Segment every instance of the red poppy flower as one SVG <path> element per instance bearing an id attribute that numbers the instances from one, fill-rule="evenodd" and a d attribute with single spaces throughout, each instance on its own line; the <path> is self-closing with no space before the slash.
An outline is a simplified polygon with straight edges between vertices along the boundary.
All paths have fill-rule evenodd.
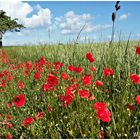
<path id="1" fill-rule="evenodd" d="M 111 112 L 110 112 L 108 108 L 107 110 L 107 104 L 103 102 L 96 102 L 93 107 L 94 107 L 95 110 L 97 110 L 97 117 L 104 122 L 110 122 L 111 120 L 110 115 L 111 117 Z"/>
<path id="2" fill-rule="evenodd" d="M 72 83 L 76 83 L 77 80 L 74 78 L 72 78 L 71 81 Z"/>
<path id="3" fill-rule="evenodd" d="M 21 81 L 18 85 L 19 90 L 20 89 L 23 89 L 24 87 L 24 83 L 22 82 Z"/>
<path id="4" fill-rule="evenodd" d="M 13 135 L 12 137 L 12 134 L 8 133 L 7 135 L 7 139 L 12 139 Z"/>
<path id="5" fill-rule="evenodd" d="M 83 71 L 84 70 L 83 67 L 78 66 L 80 67 L 76 67 L 72 65 L 70 65 L 69 67 L 68 65 L 68 70 L 71 71 L 78 72 L 76 73 L 81 74 Z"/>
<path id="6" fill-rule="evenodd" d="M 79 74 L 81 74 L 83 71 L 84 70 L 83 67 L 76 67 L 74 71 L 78 73 Z"/>
<path id="7" fill-rule="evenodd" d="M 13 124 L 9 123 L 11 124 L 7 124 L 6 127 L 6 129 L 11 129 L 13 126 Z"/>
<path id="8" fill-rule="evenodd" d="M 65 97 L 68 99 L 65 99 L 64 103 L 63 101 L 63 107 L 66 108 L 67 107 L 72 103 L 73 99 L 68 97 Z"/>
<path id="9" fill-rule="evenodd" d="M 12 74 L 9 74 L 6 80 L 7 82 L 12 81 L 13 78 Z"/>
<path id="10" fill-rule="evenodd" d="M 6 119 L 1 123 L 4 125 L 6 125 L 8 122 Z"/>
<path id="11" fill-rule="evenodd" d="M 91 68 L 90 66 L 90 70 L 93 72 L 96 71 L 96 67 L 92 66 Z"/>
<path id="12" fill-rule="evenodd" d="M 136 108 L 133 104 L 129 103 L 128 106 L 130 110 L 135 110 Z"/>
<path id="13" fill-rule="evenodd" d="M 82 80 L 83 84 L 86 86 L 91 84 L 92 80 L 92 75 L 85 75 Z"/>
<path id="14" fill-rule="evenodd" d="M 114 75 L 114 70 L 109 68 L 105 68 L 103 72 L 105 76 L 109 76 Z"/>
<path id="15" fill-rule="evenodd" d="M 69 95 L 61 95 L 60 97 L 59 95 L 59 100 L 63 102 L 63 107 L 66 107 L 71 104 L 74 98 L 73 96 Z"/>
<path id="16" fill-rule="evenodd" d="M 18 69 L 22 69 L 23 65 L 21 61 L 19 61 L 18 64 Z"/>
<path id="17" fill-rule="evenodd" d="M 101 110 L 100 108 L 97 112 L 97 117 L 104 122 L 110 122 L 111 120 L 110 115 L 111 117 L 111 111 L 110 113 L 109 109 L 105 108 L 105 110 L 103 107 Z"/>
<path id="18" fill-rule="evenodd" d="M 40 65 L 45 65 L 46 64 L 46 60 L 45 57 L 41 57 L 39 61 Z"/>
<path id="19" fill-rule="evenodd" d="M 11 64 L 12 71 L 13 70 L 17 70 L 19 68 L 17 67 L 13 64 Z"/>
<path id="20" fill-rule="evenodd" d="M 107 108 L 107 104 L 103 102 L 96 102 L 93 106 L 95 110 L 103 109 Z"/>
<path id="21" fill-rule="evenodd" d="M 61 76 L 64 80 L 68 80 L 69 78 L 69 76 L 65 73 L 63 72 L 62 71 Z"/>
<path id="22" fill-rule="evenodd" d="M 134 80 L 138 78 L 138 75 L 136 74 L 131 74 L 130 77 L 131 80 Z"/>
<path id="23" fill-rule="evenodd" d="M 72 92 L 73 91 L 78 89 L 79 85 L 77 84 L 72 84 L 71 87 Z"/>
<path id="24" fill-rule="evenodd" d="M 72 95 L 70 96 L 74 97 L 74 93 L 76 89 L 77 90 L 79 86 L 78 84 L 74 84 L 66 88 L 66 94 L 68 95 Z"/>
<path id="25" fill-rule="evenodd" d="M 23 125 L 22 123 L 23 126 L 27 126 L 33 123 L 34 121 L 35 120 L 31 117 L 27 118 L 29 117 L 25 118 L 23 121 Z"/>
<path id="26" fill-rule="evenodd" d="M 105 89 L 105 93 L 109 94 L 107 93 L 109 93 L 109 89 Z"/>
<path id="27" fill-rule="evenodd" d="M 59 70 L 60 68 L 61 66 L 62 68 L 64 64 L 60 62 L 56 62 L 55 65 L 55 70 Z"/>
<path id="28" fill-rule="evenodd" d="M 8 103 L 6 104 L 7 108 L 11 108 L 12 104 L 10 103 Z"/>
<path id="29" fill-rule="evenodd" d="M 47 76 L 47 84 L 51 87 L 57 86 L 58 85 L 58 81 L 57 77 L 53 76 L 55 75 L 49 74 Z"/>
<path id="30" fill-rule="evenodd" d="M 139 76 L 136 74 L 132 74 L 131 73 L 130 78 L 134 84 L 140 84 L 140 76 Z"/>
<path id="31" fill-rule="evenodd" d="M 11 119 L 11 116 L 7 114 L 6 115 L 6 119 L 9 120 Z"/>
<path id="32" fill-rule="evenodd" d="M 6 83 L 5 80 L 2 80 L 0 83 L 0 87 L 4 87 L 5 88 L 6 87 Z"/>
<path id="33" fill-rule="evenodd" d="M 91 95 L 88 97 L 89 101 L 95 100 L 96 98 L 92 95 Z"/>
<path id="34" fill-rule="evenodd" d="M 69 71 L 74 71 L 75 70 L 75 66 L 71 65 L 69 65 L 68 68 Z"/>
<path id="35" fill-rule="evenodd" d="M 96 82 L 96 86 L 99 86 L 100 87 L 104 85 L 102 81 L 98 80 Z"/>
<path id="36" fill-rule="evenodd" d="M 8 70 L 4 70 L 3 73 L 5 75 L 9 74 L 9 71 Z"/>
<path id="37" fill-rule="evenodd" d="M 35 69 L 36 67 L 37 72 L 35 73 L 40 73 L 40 75 L 43 71 L 42 65 L 37 62 L 34 64 Z"/>
<path id="38" fill-rule="evenodd" d="M 9 58 L 6 58 L 1 61 L 5 64 L 9 62 Z"/>
<path id="39" fill-rule="evenodd" d="M 31 70 L 32 69 L 32 65 L 31 61 L 27 61 L 25 65 L 25 66 L 27 70 Z"/>
<path id="40" fill-rule="evenodd" d="M 99 137 L 100 139 L 104 139 L 105 135 L 104 131 L 103 130 L 99 132 Z"/>
<path id="41" fill-rule="evenodd" d="M 49 88 L 48 84 L 43 84 L 42 86 L 42 90 L 43 92 L 47 92 L 49 89 Z"/>
<path id="42" fill-rule="evenodd" d="M 136 49 L 136 54 L 140 55 L 140 46 L 137 46 Z"/>
<path id="43" fill-rule="evenodd" d="M 15 97 L 14 101 L 14 105 L 17 107 L 21 107 L 24 106 L 25 102 L 26 104 L 26 97 L 25 99 L 24 94 L 19 94 L 19 95 Z"/>
<path id="44" fill-rule="evenodd" d="M 43 84 L 42 87 L 42 91 L 45 92 L 52 91 L 56 90 L 56 88 L 51 86 L 47 84 Z"/>
<path id="45" fill-rule="evenodd" d="M 38 72 L 34 74 L 34 78 L 38 80 L 39 79 L 41 74 Z"/>
<path id="46" fill-rule="evenodd" d="M 52 75 L 56 75 L 58 73 L 56 71 L 52 71 L 51 73 Z"/>
<path id="47" fill-rule="evenodd" d="M 0 73 L 0 78 L 3 78 L 4 74 L 2 73 Z"/>
<path id="48" fill-rule="evenodd" d="M 25 72 L 25 76 L 29 76 L 29 71 L 27 69 Z"/>
<path id="49" fill-rule="evenodd" d="M 86 54 L 86 58 L 91 62 L 94 62 L 95 60 L 91 53 L 90 52 Z"/>
<path id="50" fill-rule="evenodd" d="M 36 116 L 35 115 L 36 120 L 38 120 L 42 118 L 43 117 L 45 113 L 43 112 L 38 112 Z"/>
<path id="51" fill-rule="evenodd" d="M 74 96 L 73 93 L 73 91 L 71 87 L 67 87 L 66 90 L 66 94 L 69 95 Z"/>
<path id="52" fill-rule="evenodd" d="M 49 67 L 52 66 L 52 62 L 47 62 L 45 66 L 46 66 L 47 69 L 51 68 Z"/>
<path id="53" fill-rule="evenodd" d="M 48 109 L 47 109 L 50 114 L 53 110 L 54 109 L 50 106 L 48 106 Z"/>
<path id="54" fill-rule="evenodd" d="M 79 94 L 81 98 L 87 98 L 91 95 L 90 94 L 88 90 L 79 90 L 78 93 Z"/>
<path id="55" fill-rule="evenodd" d="M 140 106 L 140 95 L 137 95 L 135 100 L 136 100 L 137 105 Z"/>

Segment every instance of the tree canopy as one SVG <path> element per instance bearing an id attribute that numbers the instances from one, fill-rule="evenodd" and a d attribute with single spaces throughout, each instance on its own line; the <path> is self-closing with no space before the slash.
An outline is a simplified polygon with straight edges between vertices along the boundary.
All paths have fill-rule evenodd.
<path id="1" fill-rule="evenodd" d="M 13 19 L 10 18 L 12 17 L 7 16 L 5 11 L 1 10 L 0 11 L 0 31 L 3 35 L 6 31 L 12 31 L 10 32 L 14 31 L 19 32 L 21 28 L 25 28 L 24 27 L 23 25 L 18 23 L 17 21 L 18 19 L 17 18 Z"/>

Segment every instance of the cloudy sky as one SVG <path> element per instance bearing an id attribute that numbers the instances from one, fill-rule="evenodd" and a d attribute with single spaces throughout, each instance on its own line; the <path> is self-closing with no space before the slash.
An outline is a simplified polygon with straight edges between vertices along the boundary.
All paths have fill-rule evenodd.
<path id="1" fill-rule="evenodd" d="M 90 40 L 91 41 L 104 41 L 109 40 L 111 33 L 111 28 L 112 24 L 111 17 L 112 11 L 114 11 L 114 6 L 115 2 L 99 2 L 92 1 L 88 2 L 84 1 L 78 2 L 70 2 L 66 1 L 62 2 L 60 1 L 56 2 L 46 1 L 27 1 L 5 0 L 0 0 L 0 9 L 4 10 L 7 14 L 13 18 L 18 18 L 20 23 L 27 27 L 20 32 L 16 33 L 7 32 L 4 36 L 3 41 L 4 45 L 31 44 L 46 43 L 53 42 L 51 43 L 63 42 L 61 43 L 75 40 L 77 35 L 81 28 L 85 25 L 85 27 L 80 36 L 80 41 Z M 127 39 L 130 33 L 132 32 L 131 39 L 140 39 L 140 19 L 139 21 L 140 15 L 140 2 L 127 2 L 125 1 L 120 3 L 121 9 L 117 14 L 116 29 L 116 33 L 115 38 L 118 39 L 118 34 L 122 33 L 122 39 Z M 50 34 L 50 39 L 48 38 Z"/>

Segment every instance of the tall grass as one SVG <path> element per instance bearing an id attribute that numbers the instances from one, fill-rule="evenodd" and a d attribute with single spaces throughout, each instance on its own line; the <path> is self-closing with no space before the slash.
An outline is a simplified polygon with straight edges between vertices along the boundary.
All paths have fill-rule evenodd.
<path id="1" fill-rule="evenodd" d="M 6 129 L 2 124 L 0 130 L 2 139 L 10 131 L 14 138 L 99 138 L 99 133 L 102 129 L 105 133 L 105 138 L 139 138 L 139 123 L 140 125 L 139 116 L 139 107 L 134 111 L 130 111 L 128 107 L 128 103 L 132 103 L 135 104 L 135 98 L 137 94 L 138 96 L 140 90 L 139 85 L 135 85 L 131 82 L 130 77 L 130 73 L 136 73 L 139 68 L 139 60 L 135 53 L 135 47 L 138 42 L 120 42 L 116 43 L 112 43 L 111 49 L 108 43 L 99 43 L 90 45 L 79 45 L 81 44 L 73 45 L 61 46 L 61 45 L 37 47 L 20 47 L 4 48 L 3 50 L 7 53 L 11 61 L 8 63 L 17 65 L 19 60 L 24 63 L 29 60 L 33 63 L 43 56 L 49 61 L 53 63 L 60 61 L 65 65 L 57 74 L 60 80 L 59 86 L 57 90 L 51 92 L 45 93 L 40 90 L 42 84 L 45 78 L 46 74 L 53 71 L 53 66 L 51 70 L 44 69 L 44 76 L 38 81 L 34 80 L 33 76 L 34 70 L 29 77 L 25 77 L 20 70 L 14 71 L 6 65 L 1 63 L 1 71 L 7 69 L 13 74 L 14 78 L 6 87 L 0 95 L 1 102 L 0 113 L 3 117 L 1 119 L 1 123 L 4 118 L 5 114 L 10 114 L 12 117 L 11 121 L 14 125 L 11 130 Z M 69 85 L 69 82 L 65 82 L 59 77 L 62 71 L 68 72 L 70 76 L 74 76 L 77 80 L 80 88 L 89 89 L 91 93 L 95 96 L 95 100 L 91 101 L 80 99 L 80 97 L 76 95 L 75 99 L 71 105 L 67 108 L 62 107 L 58 98 L 55 94 L 59 95 L 65 92 L 65 88 Z M 72 65 L 81 66 L 85 69 L 81 76 L 91 73 L 89 67 L 94 65 L 97 69 L 96 73 L 92 73 L 93 77 L 93 84 L 97 80 L 103 81 L 104 85 L 102 88 L 98 88 L 95 92 L 94 87 L 94 84 L 88 87 L 82 87 L 82 84 L 80 78 L 77 74 L 71 73 L 67 71 L 67 66 Z M 100 101 L 108 103 L 112 114 L 112 121 L 109 123 L 104 123 L 98 120 L 96 116 L 96 112 L 93 108 L 93 104 L 98 101 Z M 8 110 L 5 103 L 12 102 L 14 97 L 20 93 L 20 92 L 24 93 L 28 100 L 27 104 L 22 108 L 17 109 L 14 105 Z M 41 120 L 37 121 L 28 127 L 22 127 L 21 123 L 25 116 L 33 116 L 39 111 L 45 112 L 45 116 Z M 115 73 L 112 77 L 104 77 L 103 70 L 106 66 L 114 69 Z M 86 52 L 91 52 L 96 60 L 93 64 L 89 63 L 85 57 Z M 26 88 L 21 91 L 18 89 L 17 85 L 19 80 L 23 80 Z M 50 114 L 47 109 L 49 104 L 54 109 Z M 105 89 L 109 89 L 109 93 L 105 93 Z"/>
<path id="2" fill-rule="evenodd" d="M 113 42 L 114 32 L 115 32 L 114 27 L 117 11 L 120 9 L 119 2 L 116 2 L 115 8 L 115 12 L 112 13 L 112 20 L 113 24 L 112 29 L 112 37 L 110 42 L 104 43 L 80 44 L 77 43 L 80 34 L 78 34 L 75 44 L 46 45 L 33 47 L 28 46 L 3 48 L 0 53 L 0 104 L 0 138 L 7 138 L 11 137 L 16 138 L 95 138 L 139 138 L 140 134 L 139 128 L 140 124 L 140 113 L 139 115 L 140 108 L 135 98 L 140 94 L 140 89 L 139 84 L 135 84 L 131 81 L 130 76 L 132 74 L 139 74 L 140 65 L 139 55 L 135 53 L 135 47 L 138 46 L 139 42 L 130 41 L 124 42 L 120 40 L 117 42 Z M 111 119 L 109 122 L 105 122 L 99 119 L 95 108 L 93 106 L 98 102 L 102 102 L 106 103 L 111 115 Z M 73 79 L 75 79 L 78 86 L 73 92 L 74 100 L 67 107 L 62 104 L 60 100 L 60 94 L 61 96 L 66 93 L 66 88 L 71 87 L 73 83 Z M 46 83 L 46 75 L 52 74 L 58 78 L 59 83 L 55 88 L 57 89 L 44 92 L 42 89 L 42 85 Z M 37 66 L 35 65 L 43 56 L 46 60 L 45 65 L 41 66 L 41 76 L 38 80 L 33 76 L 37 71 Z M 26 103 L 21 107 L 17 107 L 14 103 L 15 97 L 21 93 L 23 93 L 26 99 Z M 83 72 L 80 75 L 67 69 L 71 65 L 84 68 Z M 92 82 L 87 87 L 83 83 L 83 77 L 89 74 L 93 76 Z M 89 90 L 92 100 L 89 97 L 84 99 L 79 96 L 79 90 Z M 114 70 L 114 75 L 106 77 L 103 71 L 106 68 L 110 68 Z M 33 69 L 29 73 L 29 75 L 25 75 L 26 65 L 30 61 Z M 32 117 L 34 121 L 29 125 L 23 125 L 23 120 L 28 117 Z M 91 63 L 86 59 L 86 55 L 89 51 L 95 59 L 95 62 Z M 60 62 L 65 65 L 58 70 L 56 70 L 55 65 L 56 62 Z M 68 74 L 69 78 L 65 80 L 61 78 L 62 71 Z M 41 119 L 37 119 L 36 114 L 43 111 L 44 115 Z M 24 84 L 25 88 L 19 89 L 18 85 L 21 80 Z M 96 84 L 97 79 L 103 82 L 103 86 L 99 87 Z M 9 81 L 4 84 L 2 80 L 7 80 L 7 75 L 12 75 L 13 78 L 8 77 Z M 89 68 L 92 66 L 96 67 L 96 71 L 92 72 Z M 8 70 L 10 74 L 2 75 L 4 70 Z M 23 68 L 18 68 L 19 62 L 23 64 Z M 129 108 L 131 103 L 133 105 L 134 109 Z M 12 117 L 7 117 L 7 114 Z M 15 101 L 18 102 L 19 99 Z"/>

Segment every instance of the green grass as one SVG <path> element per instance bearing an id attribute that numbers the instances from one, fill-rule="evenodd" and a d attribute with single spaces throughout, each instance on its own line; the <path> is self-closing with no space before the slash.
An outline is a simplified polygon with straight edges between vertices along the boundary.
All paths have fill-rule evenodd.
<path id="1" fill-rule="evenodd" d="M 136 105 L 136 110 L 134 111 L 129 110 L 128 103 L 133 103 L 135 106 L 135 97 L 140 94 L 140 89 L 139 85 L 134 85 L 130 79 L 130 74 L 135 73 L 139 74 L 140 70 L 140 60 L 139 56 L 135 54 L 135 46 L 137 46 L 138 42 L 117 42 L 109 47 L 109 43 L 82 44 L 72 45 L 71 44 L 65 45 L 39 46 L 33 47 L 34 46 L 22 47 L 6 47 L 1 49 L 8 54 L 10 61 L 6 64 L 0 63 L 0 73 L 7 68 L 13 76 L 13 80 L 7 83 L 6 88 L 0 87 L 0 89 L 4 91 L 0 93 L 0 114 L 3 116 L 0 119 L 0 137 L 5 138 L 9 132 L 12 134 L 14 138 L 99 138 L 99 131 L 104 130 L 105 134 L 105 138 L 139 138 L 140 114 L 139 115 L 140 107 Z M 54 67 L 53 65 L 48 69 L 43 66 L 43 73 L 38 81 L 33 78 L 36 70 L 34 70 L 30 73 L 29 77 L 25 77 L 24 74 L 25 69 L 15 71 L 11 69 L 10 64 L 18 65 L 18 61 L 22 61 L 22 63 L 26 63 L 26 61 L 31 61 L 33 65 L 41 56 L 44 56 L 48 62 L 54 63 L 59 61 L 65 64 L 57 73 L 57 76 L 59 80 L 59 84 L 56 91 L 42 92 L 41 87 L 46 78 L 46 75 L 54 71 Z M 70 77 L 76 78 L 80 88 L 78 89 L 89 89 L 90 92 L 96 99 L 92 101 L 85 99 L 81 99 L 78 95 L 76 90 L 75 94 L 75 98 L 71 105 L 66 108 L 63 108 L 61 103 L 58 99 L 58 96 L 65 92 L 65 88 L 69 86 L 71 82 L 69 81 L 63 81 L 60 76 L 61 72 L 65 72 L 69 74 Z M 108 107 L 112 114 L 110 123 L 105 123 L 99 120 L 96 116 L 96 112 L 93 107 L 94 102 L 104 101 L 110 105 Z M 20 93 L 22 93 L 27 97 L 27 102 L 22 108 L 18 108 L 13 105 L 9 109 L 5 106 L 9 102 L 13 102 L 14 97 Z M 35 120 L 34 123 L 27 127 L 21 126 L 22 122 L 25 117 L 31 117 L 35 118 L 35 114 L 40 111 L 45 112 L 45 116 L 39 120 Z M 82 86 L 81 78 L 86 74 L 93 74 L 93 83 L 87 87 Z M 75 66 L 82 66 L 84 70 L 81 76 L 72 72 L 67 71 L 67 67 L 71 64 Z M 6 129 L 6 125 L 2 124 L 6 114 L 10 114 L 12 118 L 9 122 L 13 124 L 13 129 Z M 103 74 L 103 69 L 107 67 L 114 69 L 115 73 L 112 77 L 105 77 Z M 96 80 L 102 80 L 105 86 L 99 88 L 95 91 L 93 87 Z M 96 61 L 92 63 L 88 62 L 85 56 L 87 52 L 91 52 L 93 55 Z M 19 90 L 17 85 L 20 79 L 24 82 L 25 86 L 24 90 Z M 90 66 L 95 66 L 98 70 L 92 73 L 89 69 Z M 53 108 L 53 112 L 48 112 L 48 108 L 49 104 Z M 104 93 L 107 88 L 109 93 Z M 138 133 L 135 137 L 134 133 Z"/>

